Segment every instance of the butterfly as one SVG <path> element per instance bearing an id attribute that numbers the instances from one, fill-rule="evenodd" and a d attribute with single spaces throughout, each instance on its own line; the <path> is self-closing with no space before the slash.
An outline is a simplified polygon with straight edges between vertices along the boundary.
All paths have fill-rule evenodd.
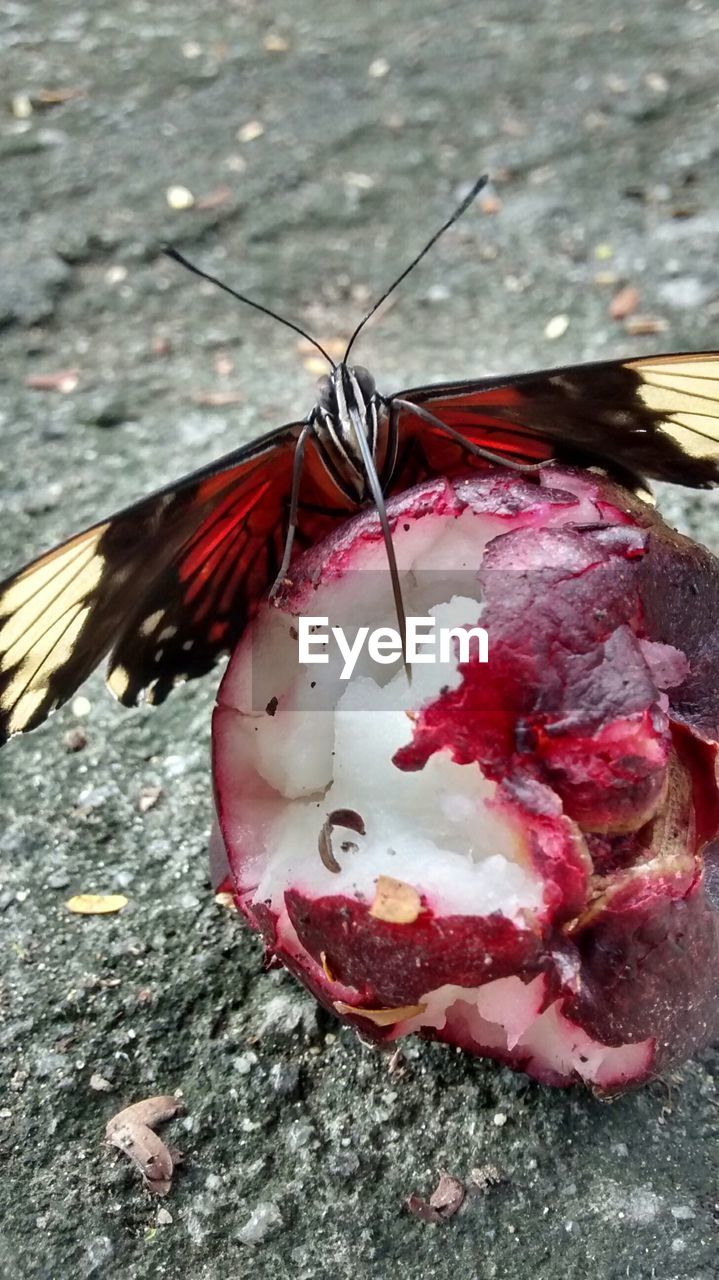
<path id="1" fill-rule="evenodd" d="M 108 653 L 107 684 L 122 704 L 161 703 L 177 684 L 204 675 L 237 641 L 260 602 L 281 584 L 295 555 L 321 539 L 364 506 L 374 503 L 382 524 L 400 624 L 404 616 L 385 499 L 430 476 L 455 474 L 490 461 L 531 473 L 554 458 L 601 467 L 633 486 L 650 477 L 705 489 L 719 483 L 719 352 L 660 355 L 422 387 L 383 396 L 366 368 L 349 363 L 351 349 L 364 324 L 450 225 L 468 208 L 487 179 L 482 178 L 358 324 L 338 364 L 310 337 L 331 368 L 318 385 L 316 402 L 305 417 L 276 430 L 76 534 L 0 583 L 0 746 L 12 735 L 35 728 L 68 699 Z M 192 271 L 307 337 L 303 330 L 191 264 L 172 248 L 166 252 Z"/>

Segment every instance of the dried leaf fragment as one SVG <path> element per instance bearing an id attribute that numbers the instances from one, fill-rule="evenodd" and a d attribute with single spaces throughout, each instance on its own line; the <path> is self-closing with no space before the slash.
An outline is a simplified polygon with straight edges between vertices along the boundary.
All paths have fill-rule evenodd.
<path id="1" fill-rule="evenodd" d="M 137 801 L 137 807 L 140 813 L 145 813 L 151 810 L 157 805 L 164 795 L 164 789 L 159 786 L 148 786 L 141 787 Z"/>
<path id="2" fill-rule="evenodd" d="M 442 1217 L 449 1217 L 454 1215 L 460 1207 L 465 1197 L 465 1189 L 463 1183 L 457 1178 L 442 1170 L 438 1186 L 431 1195 L 429 1202 L 432 1207 L 438 1210 Z"/>
<path id="3" fill-rule="evenodd" d="M 50 107 L 63 104 L 75 100 L 85 98 L 87 94 L 85 89 L 78 87 L 60 87 L 56 88 L 41 88 L 33 97 L 36 104 L 42 107 Z"/>
<path id="4" fill-rule="evenodd" d="M 119 1112 L 107 1122 L 104 1138 L 108 1144 L 116 1147 L 135 1163 L 142 1175 L 146 1187 L 152 1194 L 163 1196 L 169 1193 L 174 1168 L 180 1157 L 171 1151 L 154 1131 L 155 1126 L 176 1116 L 182 1109 L 182 1102 L 173 1095 L 160 1095 L 130 1105 Z"/>
<path id="5" fill-rule="evenodd" d="M 220 377 L 229 377 L 234 371 L 235 366 L 232 358 L 225 353 L 219 353 L 216 357 L 213 363 L 213 367 L 216 374 Z"/>
<path id="6" fill-rule="evenodd" d="M 242 393 L 238 389 L 213 390 L 193 392 L 191 396 L 194 403 L 202 407 L 226 407 L 241 403 L 243 399 Z"/>
<path id="7" fill-rule="evenodd" d="M 65 907 L 74 914 L 97 915 L 112 914 L 120 911 L 129 903 L 126 896 L 122 894 L 93 894 L 85 893 L 73 896 L 65 902 Z"/>
<path id="8" fill-rule="evenodd" d="M 647 314 L 639 314 L 626 317 L 624 324 L 627 333 L 633 336 L 651 335 L 666 331 L 668 327 L 666 320 L 661 317 Z"/>
<path id="9" fill-rule="evenodd" d="M 442 1170 L 437 1186 L 428 1200 L 416 1193 L 409 1196 L 406 1202 L 409 1212 L 418 1220 L 430 1223 L 438 1223 L 447 1220 L 456 1214 L 465 1199 L 465 1187 L 459 1179 Z"/>
<path id="10" fill-rule="evenodd" d="M 478 204 L 482 213 L 486 215 L 493 215 L 501 212 L 503 206 L 502 201 L 492 184 L 488 184 L 478 196 Z"/>
<path id="11" fill-rule="evenodd" d="M 230 892 L 224 891 L 216 894 L 215 893 L 214 900 L 217 905 L 225 909 L 237 912 L 237 906 L 233 894 Z"/>
<path id="12" fill-rule="evenodd" d="M 184 1105 L 181 1098 L 174 1094 L 153 1096 L 130 1105 L 119 1112 L 107 1122 L 107 1131 L 118 1124 L 131 1123 L 139 1123 L 153 1128 L 157 1125 L 173 1118 L 182 1112 Z"/>
<path id="13" fill-rule="evenodd" d="M 228 186 L 223 184 L 211 190 L 196 200 L 196 209 L 209 211 L 219 208 L 229 203 L 232 197 L 232 191 Z"/>
<path id="14" fill-rule="evenodd" d="M 639 303 L 639 292 L 635 286 L 627 285 L 618 291 L 611 300 L 609 308 L 610 319 L 618 320 L 624 319 L 636 311 Z"/>
<path id="15" fill-rule="evenodd" d="M 28 375 L 25 379 L 25 386 L 30 389 L 44 391 L 57 391 L 63 394 L 69 394 L 77 388 L 79 381 L 79 369 L 64 369 L 53 373 Z"/>
<path id="16" fill-rule="evenodd" d="M 401 924 L 414 923 L 422 908 L 420 895 L 414 887 L 392 877 L 381 875 L 376 879 L 376 895 L 368 913 L 373 917 L 390 923 Z"/>
<path id="17" fill-rule="evenodd" d="M 378 1026 L 388 1026 L 418 1016 L 425 1011 L 426 1005 L 421 1003 L 410 1005 L 379 1009 L 371 1009 L 353 1006 L 343 1001 L 334 1001 L 334 1008 L 339 1015 L 351 1015 L 366 1018 Z"/>

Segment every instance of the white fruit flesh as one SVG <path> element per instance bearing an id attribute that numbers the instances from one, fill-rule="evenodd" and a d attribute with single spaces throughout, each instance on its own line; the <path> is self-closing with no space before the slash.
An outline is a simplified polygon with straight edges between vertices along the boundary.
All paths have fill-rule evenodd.
<path id="1" fill-rule="evenodd" d="M 222 837 L 215 842 L 219 880 L 224 847 L 231 850 L 232 878 L 240 898 L 250 907 L 261 903 L 277 916 L 287 950 L 317 969 L 317 958 L 306 955 L 285 910 L 285 895 L 291 888 L 310 901 L 334 897 L 372 904 L 379 877 L 387 876 L 411 886 L 434 916 L 501 916 L 526 929 L 543 916 L 547 887 L 530 855 L 529 832 L 520 810 L 498 799 L 498 788 L 475 764 L 457 765 L 446 752 L 436 752 L 418 772 L 403 772 L 391 762 L 396 750 L 410 741 L 417 709 L 460 680 L 455 664 L 414 666 L 411 685 L 399 664 L 378 668 L 363 655 L 349 684 L 339 678 L 343 657 L 331 649 L 328 665 L 298 665 L 296 637 L 297 614 L 327 617 L 351 638 L 356 624 L 397 627 L 382 540 L 357 540 L 350 566 L 329 567 L 317 586 L 298 593 L 287 608 L 263 607 L 233 658 L 221 688 L 214 729 L 215 771 Z M 604 1088 L 641 1074 L 651 1061 L 652 1041 L 615 1047 L 599 1044 L 565 1018 L 557 1001 L 547 1003 L 546 978 L 541 974 L 534 978 L 504 977 L 476 987 L 441 986 L 420 996 L 422 1011 L 395 1023 L 394 1036 L 431 1028 L 465 1047 L 522 1060 L 535 1075 L 558 1080 L 580 1076 Z M 587 497 L 587 483 L 577 483 L 573 502 L 571 477 L 561 476 L 569 501 L 512 516 L 473 512 L 402 518 L 395 527 L 394 539 L 407 614 L 435 617 L 441 626 L 477 626 L 484 606 L 475 575 L 489 540 L 517 528 L 601 520 L 604 513 Z M 336 825 L 329 838 L 339 871 L 328 868 L 317 847 L 323 824 L 337 810 L 353 810 L 364 822 L 365 834 Z"/>
<path id="2" fill-rule="evenodd" d="M 328 665 L 298 665 L 294 614 L 268 607 L 259 616 L 222 691 L 221 705 L 234 713 L 223 732 L 223 767 L 235 775 L 231 792 L 242 800 L 225 808 L 226 838 L 233 847 L 244 847 L 243 890 L 280 911 L 288 885 L 314 897 L 342 893 L 371 903 L 378 876 L 387 875 L 413 885 L 435 912 L 487 915 L 497 911 L 518 922 L 543 904 L 543 884 L 530 864 L 522 822 L 495 800 L 496 784 L 484 777 L 477 765 L 456 765 L 446 753 L 436 753 L 420 772 L 403 772 L 391 763 L 394 752 L 412 738 L 412 715 L 443 688 L 460 682 L 456 663 L 415 665 L 411 685 L 399 663 L 378 668 L 364 655 L 349 683 L 338 679 L 343 657 L 330 649 Z M 478 582 L 473 597 L 467 594 L 470 569 L 477 571 L 486 542 L 515 523 L 468 512 L 450 520 L 427 516 L 395 537 L 407 614 L 436 617 L 438 626 L 475 626 L 481 621 L 482 601 Z M 311 613 L 345 625 L 397 626 L 386 575 L 372 570 L 385 548 L 366 544 L 360 547 L 356 569 L 312 593 Z M 335 828 L 331 844 L 340 872 L 329 871 L 318 854 L 318 835 L 330 812 L 349 808 L 362 817 L 367 834 Z"/>

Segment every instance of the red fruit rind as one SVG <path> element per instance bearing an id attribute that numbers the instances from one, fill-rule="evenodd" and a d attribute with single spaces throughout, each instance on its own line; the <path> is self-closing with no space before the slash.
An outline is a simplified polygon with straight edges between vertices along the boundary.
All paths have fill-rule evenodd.
<path id="1" fill-rule="evenodd" d="M 358 568 L 382 568 L 384 551 L 377 516 L 368 510 L 296 562 L 277 611 L 262 614 L 228 666 L 212 724 L 218 825 L 213 837 L 214 877 L 280 960 L 329 1008 L 375 1041 L 419 1031 L 503 1061 L 553 1085 L 582 1079 L 607 1092 L 640 1082 L 719 1036 L 719 1008 L 714 979 L 719 959 L 719 915 L 707 886 L 703 855 L 719 829 L 716 757 L 719 734 L 719 561 L 667 527 L 651 508 L 598 475 L 552 466 L 533 483 L 496 467 L 461 481 L 433 480 L 391 501 L 388 508 L 401 568 L 420 552 L 431 559 L 446 528 L 456 529 L 460 550 L 472 556 L 482 600 L 481 623 L 489 633 L 489 662 L 459 664 L 458 679 L 404 715 L 404 737 L 385 759 L 399 807 L 419 784 L 441 803 L 458 779 L 477 779 L 477 845 L 466 864 L 449 851 L 434 861 L 422 851 L 428 818 L 417 817 L 417 859 L 389 849 L 395 860 L 371 862 L 383 840 L 373 830 L 372 791 L 338 795 L 337 762 L 316 802 L 317 832 L 329 809 L 361 813 L 361 832 L 341 851 L 335 834 L 328 867 L 288 816 L 306 813 L 311 786 L 283 794 L 277 768 L 304 741 L 291 694 L 280 692 L 270 726 L 248 702 L 250 652 L 260 653 L 277 618 L 319 613 Z M 505 905 L 492 899 L 490 867 L 507 876 Z M 278 858 L 279 831 L 290 851 Z M 376 754 L 385 748 L 378 728 Z"/>

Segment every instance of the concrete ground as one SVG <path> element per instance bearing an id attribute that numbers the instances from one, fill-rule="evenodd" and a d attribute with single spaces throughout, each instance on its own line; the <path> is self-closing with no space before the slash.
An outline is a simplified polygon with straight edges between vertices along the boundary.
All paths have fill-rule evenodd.
<path id="1" fill-rule="evenodd" d="M 313 394 L 312 361 L 286 332 L 199 285 L 156 252 L 166 238 L 326 339 L 341 336 L 480 170 L 492 170 L 502 210 L 472 213 L 438 248 L 364 336 L 358 354 L 383 388 L 613 355 L 717 346 L 719 195 L 716 82 L 719 24 L 710 0 L 489 2 L 258 0 L 102 0 L 70 7 L 61 0 L 8 0 L 1 15 L 0 221 L 0 575 L 82 524 L 306 409 Z M 719 1272 L 716 1051 L 611 1106 L 581 1091 L 555 1092 L 437 1045 L 412 1044 L 402 1076 L 325 1015 L 286 976 L 263 973 L 259 944 L 211 900 L 205 859 L 209 825 L 208 735 L 215 680 L 178 692 L 160 712 L 121 712 L 94 677 L 87 687 L 86 749 L 69 753 L 65 735 L 81 723 L 70 708 L 2 753 L 0 850 L 1 1008 L 0 1187 L 2 1276 L 48 1280 L 97 1276 L 296 1280 L 616 1277 L 709 1280 Z M 182 1089 L 187 1115 L 166 1130 L 187 1158 L 166 1201 L 150 1200 L 129 1164 L 100 1145 L 106 1119 L 130 1100 Z M 430 1193 L 442 1168 L 462 1178 L 491 1163 L 504 1181 L 471 1194 L 454 1220 L 434 1227 L 411 1219 L 402 1206 L 411 1191 Z M 717 499 L 665 489 L 661 503 L 671 519 L 719 549 Z M 84 919 L 63 907 L 72 892 L 124 892 L 131 904 L 119 915 Z M 610 318 L 609 303 L 622 285 L 635 285 L 641 298 L 629 322 Z M 139 797 L 161 786 L 160 801 L 144 811 Z"/>

